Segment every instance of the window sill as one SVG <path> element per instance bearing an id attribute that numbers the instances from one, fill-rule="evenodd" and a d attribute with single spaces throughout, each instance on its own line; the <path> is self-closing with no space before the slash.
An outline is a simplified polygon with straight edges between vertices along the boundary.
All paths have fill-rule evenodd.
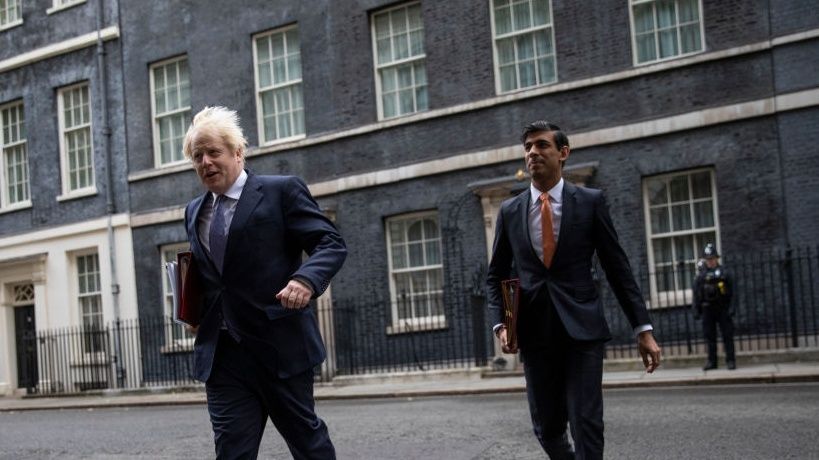
<path id="1" fill-rule="evenodd" d="M 19 18 L 19 20 L 0 26 L 0 31 L 4 31 L 15 27 L 23 24 L 23 20 Z"/>
<path id="2" fill-rule="evenodd" d="M 178 169 L 185 166 L 185 169 L 192 169 L 192 163 L 188 159 L 184 158 L 183 159 L 175 161 L 164 163 L 158 163 L 160 162 L 155 163 L 154 169 L 158 170 L 173 169 Z"/>
<path id="3" fill-rule="evenodd" d="M 437 316 L 435 317 L 431 317 L 419 319 L 415 319 L 411 321 L 402 321 L 397 324 L 393 324 L 386 327 L 386 334 L 389 335 L 406 334 L 420 332 L 443 330 L 447 329 L 448 325 L 444 316 Z"/>
<path id="4" fill-rule="evenodd" d="M 96 195 L 98 192 L 95 186 L 89 188 L 73 191 L 57 196 L 57 201 L 61 202 L 81 198 Z"/>
<path id="5" fill-rule="evenodd" d="M 4 207 L 0 208 L 0 215 L 17 211 L 31 208 L 33 203 L 29 200 L 26 201 L 15 203 L 11 205 Z"/>
<path id="6" fill-rule="evenodd" d="M 283 138 L 270 140 L 259 146 L 261 147 L 265 147 L 292 142 L 304 139 L 306 138 L 306 134 L 299 134 L 299 135 Z"/>
<path id="7" fill-rule="evenodd" d="M 646 300 L 646 305 L 647 309 L 656 309 L 671 308 L 691 305 L 693 301 L 693 294 L 691 289 L 685 289 L 687 290 L 673 291 L 667 291 L 653 294 L 650 299 Z"/>
<path id="8" fill-rule="evenodd" d="M 160 353 L 166 355 L 176 354 L 183 353 L 188 353 L 194 350 L 194 339 L 192 338 L 188 339 L 175 340 L 172 344 L 168 345 L 163 345 L 160 349 Z"/>
<path id="9" fill-rule="evenodd" d="M 684 58 L 696 55 L 705 53 L 705 49 L 700 50 L 683 54 L 680 54 L 664 58 L 657 59 L 649 61 L 639 62 L 634 61 L 634 68 L 640 67 L 651 66 L 651 65 L 660 64 L 678 59 Z"/>
<path id="10" fill-rule="evenodd" d="M 47 15 L 50 15 L 82 4 L 86 3 L 86 0 L 79 0 L 53 7 L 46 10 Z"/>
<path id="11" fill-rule="evenodd" d="M 529 91 L 535 90 L 553 85 L 560 83 L 556 77 L 555 80 L 535 85 L 529 86 L 522 88 L 518 88 L 506 91 L 496 90 L 496 96 L 502 97 L 503 96 L 508 96 L 515 95 L 519 93 L 525 93 Z"/>
<path id="12" fill-rule="evenodd" d="M 417 111 L 389 117 L 384 117 L 383 115 L 379 115 L 378 122 L 389 122 L 416 115 L 429 111 L 429 108 Z"/>

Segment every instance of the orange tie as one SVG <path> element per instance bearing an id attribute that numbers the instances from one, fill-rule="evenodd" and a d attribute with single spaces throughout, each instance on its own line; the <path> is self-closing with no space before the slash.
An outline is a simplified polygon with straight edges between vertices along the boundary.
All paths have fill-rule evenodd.
<path id="1" fill-rule="evenodd" d="M 554 237 L 553 224 L 553 218 L 548 193 L 544 193 L 540 195 L 541 205 L 542 240 L 543 256 L 543 260 L 546 267 L 549 268 L 550 266 L 555 252 L 556 244 Z"/>

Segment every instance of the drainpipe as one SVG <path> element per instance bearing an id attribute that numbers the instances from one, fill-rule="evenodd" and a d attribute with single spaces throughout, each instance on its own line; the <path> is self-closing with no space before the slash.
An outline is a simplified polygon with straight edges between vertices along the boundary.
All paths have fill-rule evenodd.
<path id="1" fill-rule="evenodd" d="M 98 0 L 96 17 L 97 35 L 96 46 L 98 77 L 98 87 L 101 95 L 100 102 L 101 110 L 103 142 L 103 152 L 105 157 L 106 173 L 106 196 L 107 234 L 112 297 L 115 327 L 114 334 L 114 353 L 112 364 L 116 376 L 115 385 L 116 389 L 121 386 L 125 377 L 121 362 L 120 317 L 119 295 L 120 291 L 116 269 L 117 263 L 113 223 L 113 216 L 116 211 L 114 198 L 113 165 L 111 150 L 111 131 L 109 123 L 106 66 L 104 44 L 101 34 L 103 28 L 104 8 L 104 0 Z"/>

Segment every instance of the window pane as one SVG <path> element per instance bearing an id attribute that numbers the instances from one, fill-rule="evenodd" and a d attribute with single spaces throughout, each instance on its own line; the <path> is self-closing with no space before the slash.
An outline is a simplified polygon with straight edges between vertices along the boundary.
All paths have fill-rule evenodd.
<path id="1" fill-rule="evenodd" d="M 705 172 L 696 173 L 691 175 L 692 190 L 694 199 L 710 197 L 712 196 L 711 187 L 711 178 L 709 172 L 705 171 Z"/>
<path id="2" fill-rule="evenodd" d="M 538 69 L 539 73 L 540 83 L 546 83 L 554 81 L 556 79 L 555 70 L 554 59 L 551 57 L 539 59 L 538 62 Z"/>
<path id="3" fill-rule="evenodd" d="M 520 60 L 530 59 L 534 57 L 534 51 L 533 38 L 531 34 L 525 34 L 516 38 L 517 58 L 520 62 Z"/>
<path id="4" fill-rule="evenodd" d="M 677 34 L 676 29 L 671 29 L 669 30 L 661 31 L 658 36 L 660 53 L 661 58 L 672 56 L 679 54 L 677 46 Z"/>
<path id="5" fill-rule="evenodd" d="M 652 31 L 654 30 L 654 21 L 652 4 L 650 3 L 645 4 L 635 5 L 633 10 L 635 27 L 635 34 L 639 34 Z"/>
<path id="6" fill-rule="evenodd" d="M 408 245 L 409 261 L 409 265 L 412 267 L 425 265 L 423 257 L 423 245 L 420 243 L 412 243 Z"/>
<path id="7" fill-rule="evenodd" d="M 698 0 L 678 0 L 679 21 L 682 23 L 690 22 L 699 20 L 698 7 Z"/>
<path id="8" fill-rule="evenodd" d="M 700 33 L 700 29 L 698 24 L 693 24 L 695 25 L 684 26 L 680 28 L 681 51 L 683 53 L 688 53 L 701 50 Z"/>
<path id="9" fill-rule="evenodd" d="M 502 8 L 495 8 L 495 26 L 497 35 L 502 35 L 508 33 L 512 31 L 511 20 L 511 11 L 507 6 Z"/>
<path id="10" fill-rule="evenodd" d="M 549 28 L 544 30 L 540 31 L 533 34 L 536 43 L 537 55 L 540 56 L 549 55 L 553 53 L 553 50 L 551 40 L 551 36 L 548 32 Z"/>
<path id="11" fill-rule="evenodd" d="M 531 20 L 529 8 L 529 2 L 523 2 L 512 5 L 513 10 L 514 26 L 515 30 L 519 30 L 526 29 L 531 27 Z"/>
<path id="12" fill-rule="evenodd" d="M 711 227 L 714 226 L 714 218 L 712 202 L 710 201 L 698 202 L 694 204 L 695 224 L 697 228 Z"/>
<path id="13" fill-rule="evenodd" d="M 535 65 L 534 61 L 527 61 L 522 63 L 518 66 L 520 82 L 520 87 L 523 88 L 536 85 L 537 84 L 536 75 Z"/>
<path id="14" fill-rule="evenodd" d="M 675 237 L 674 240 L 675 262 L 695 260 L 695 256 L 692 236 L 684 236 L 682 237 Z"/>
<path id="15" fill-rule="evenodd" d="M 396 269 L 407 268 L 407 260 L 405 252 L 405 246 L 393 244 L 391 247 L 392 261 L 392 268 Z"/>
<path id="16" fill-rule="evenodd" d="M 397 93 L 389 93 L 382 96 L 383 115 L 386 118 L 392 117 L 398 115 L 397 110 Z"/>
<path id="17" fill-rule="evenodd" d="M 656 12 L 658 27 L 661 29 L 675 26 L 677 22 L 675 15 L 675 9 L 674 0 L 661 0 L 656 2 Z"/>
<path id="18" fill-rule="evenodd" d="M 513 39 L 509 38 L 509 39 L 498 40 L 497 45 L 498 61 L 501 66 L 506 64 L 513 63 L 515 59 L 514 48 L 514 44 Z"/>
<path id="19" fill-rule="evenodd" d="M 666 181 L 659 179 L 655 179 L 647 181 L 647 187 L 649 200 L 649 204 L 652 205 L 665 204 L 668 200 L 667 196 Z"/>
<path id="20" fill-rule="evenodd" d="M 533 0 L 532 5 L 534 17 L 534 25 L 545 25 L 550 23 L 549 0 Z"/>
<path id="21" fill-rule="evenodd" d="M 673 261 L 672 257 L 671 244 L 671 238 L 661 238 L 653 240 L 653 249 L 654 251 L 653 255 L 655 264 L 669 263 Z"/>
<path id="22" fill-rule="evenodd" d="M 645 34 L 637 37 L 637 48 L 638 62 L 642 62 L 651 61 L 656 59 L 656 52 L 654 38 L 654 34 Z"/>
<path id="23" fill-rule="evenodd" d="M 665 233 L 670 231 L 670 227 L 668 211 L 667 207 L 662 207 L 658 208 L 650 209 L 651 230 L 652 234 Z"/>
<path id="24" fill-rule="evenodd" d="M 407 90 L 403 90 L 398 93 L 399 98 L 400 110 L 400 114 L 404 114 L 411 113 L 415 111 L 414 102 L 414 92 L 411 88 Z"/>
<path id="25" fill-rule="evenodd" d="M 500 71 L 501 77 L 501 91 L 508 91 L 513 90 L 517 88 L 517 78 L 514 65 L 509 66 L 501 67 Z"/>
<path id="26" fill-rule="evenodd" d="M 672 214 L 673 230 L 676 231 L 687 230 L 692 228 L 692 225 L 690 211 L 690 206 L 687 204 L 680 205 L 676 205 L 672 206 Z"/>
<path id="27" fill-rule="evenodd" d="M 426 265 L 433 265 L 440 264 L 441 260 L 440 253 L 441 253 L 439 240 L 434 240 L 426 243 Z"/>
<path id="28" fill-rule="evenodd" d="M 677 202 L 686 201 L 689 199 L 688 180 L 688 175 L 675 176 L 670 182 L 671 202 Z"/>

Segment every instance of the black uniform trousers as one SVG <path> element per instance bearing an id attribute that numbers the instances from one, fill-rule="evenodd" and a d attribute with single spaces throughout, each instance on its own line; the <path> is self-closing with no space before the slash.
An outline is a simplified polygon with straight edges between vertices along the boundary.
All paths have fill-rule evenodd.
<path id="1" fill-rule="evenodd" d="M 602 372 L 605 341 L 576 341 L 569 336 L 549 300 L 548 311 L 540 332 L 545 340 L 535 340 L 536 345 L 521 349 L 529 405 L 534 432 L 542 447 L 551 459 L 602 459 L 604 446 L 603 427 Z M 568 421 L 574 443 L 574 453 L 565 434 Z"/>
<path id="2" fill-rule="evenodd" d="M 703 326 L 703 331 L 707 346 L 708 364 L 717 365 L 717 344 L 716 329 L 718 324 L 722 337 L 726 355 L 726 362 L 735 362 L 734 329 L 733 322 L 727 307 L 721 306 L 709 306 L 703 306 L 702 318 Z"/>
<path id="3" fill-rule="evenodd" d="M 256 459 L 268 416 L 283 437 L 295 459 L 335 459 L 335 452 L 325 423 L 315 414 L 313 394 L 313 370 L 282 380 L 256 359 L 254 355 L 223 330 L 220 334 L 211 375 L 206 384 L 208 408 L 214 433 L 217 459 Z"/>

